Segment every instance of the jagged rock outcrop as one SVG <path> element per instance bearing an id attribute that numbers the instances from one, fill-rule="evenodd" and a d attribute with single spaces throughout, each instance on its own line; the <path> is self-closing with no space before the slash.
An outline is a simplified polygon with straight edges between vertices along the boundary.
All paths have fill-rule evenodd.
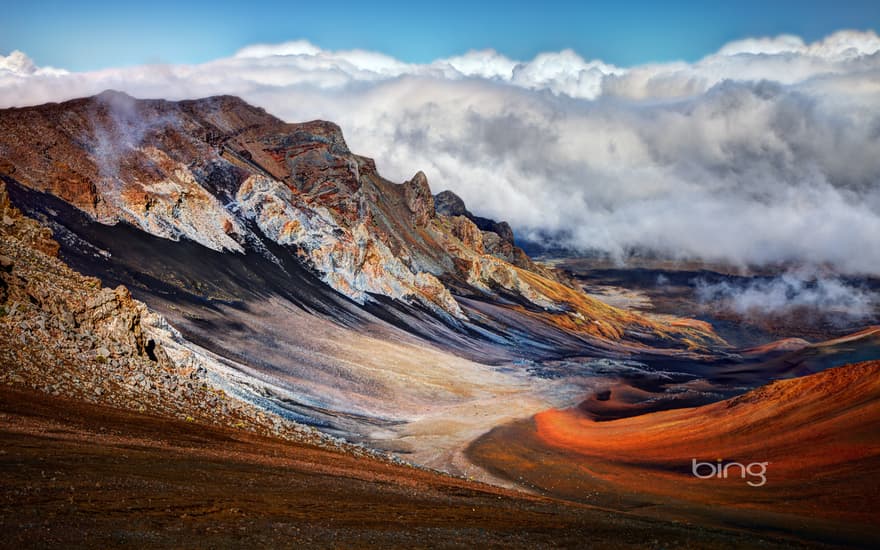
<path id="1" fill-rule="evenodd" d="M 409 210 L 413 213 L 412 221 L 417 226 L 425 226 L 435 215 L 434 199 L 429 188 L 427 178 L 423 172 L 419 171 L 412 179 L 404 183 L 404 194 Z"/>
<path id="2" fill-rule="evenodd" d="M 494 220 L 474 215 L 467 209 L 463 199 L 448 189 L 439 193 L 434 197 L 436 206 L 436 213 L 447 216 L 462 216 L 466 217 L 472 221 L 483 231 L 495 233 L 499 239 L 512 245 L 514 244 L 514 235 L 512 229 L 508 223 L 504 221 L 498 222 Z"/>
<path id="3" fill-rule="evenodd" d="M 487 218 L 476 216 L 469 211 L 461 198 L 450 190 L 439 192 L 435 197 L 436 213 L 443 216 L 468 218 L 482 233 L 481 244 L 485 252 L 518 267 L 538 274 L 567 286 L 577 285 L 569 276 L 560 271 L 535 262 L 519 247 L 515 243 L 514 233 L 510 225 L 504 221 L 499 222 Z"/>
<path id="4" fill-rule="evenodd" d="M 332 212 L 325 207 L 311 205 L 278 181 L 261 176 L 252 176 L 243 183 L 237 194 L 237 202 L 245 216 L 253 220 L 267 236 L 279 244 L 295 246 L 301 252 L 304 259 L 322 275 L 322 279 L 333 288 L 362 304 L 369 299 L 368 293 L 415 300 L 430 308 L 461 318 L 463 313 L 449 291 L 432 275 L 419 271 L 414 273 L 396 257 L 385 243 L 372 237 L 366 223 L 360 221 L 353 228 L 340 226 Z"/>
<path id="5" fill-rule="evenodd" d="M 484 244 L 484 238 L 483 234 L 475 224 L 471 220 L 464 216 L 452 217 L 450 221 L 452 235 L 459 239 L 465 247 L 470 249 L 479 254 L 485 253 Z"/>

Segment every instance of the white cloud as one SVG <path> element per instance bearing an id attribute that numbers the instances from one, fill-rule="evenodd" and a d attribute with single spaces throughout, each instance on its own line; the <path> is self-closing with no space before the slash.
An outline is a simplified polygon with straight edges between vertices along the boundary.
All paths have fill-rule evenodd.
<path id="1" fill-rule="evenodd" d="M 557 235 L 565 244 L 623 255 L 632 248 L 649 248 L 668 255 L 747 263 L 805 262 L 834 264 L 842 272 L 880 274 L 880 77 L 880 40 L 874 32 L 843 31 L 810 45 L 792 36 L 737 41 L 695 63 L 678 62 L 622 68 L 583 58 L 570 51 L 542 54 L 527 62 L 512 60 L 490 49 L 423 64 L 409 64 L 372 51 L 326 51 L 304 41 L 246 47 L 234 56 L 199 65 L 146 66 L 79 73 L 44 72 L 19 53 L 0 58 L 0 106 L 35 104 L 94 94 L 111 87 L 139 97 L 189 98 L 224 93 L 236 94 L 287 120 L 329 119 L 341 124 L 354 151 L 375 157 L 382 173 L 400 182 L 422 168 L 436 191 L 449 188 L 460 194 L 477 213 L 510 220 L 519 231 Z"/>
<path id="2" fill-rule="evenodd" d="M 608 76 L 622 74 L 624 70 L 596 61 L 587 62 L 570 49 L 555 53 L 544 53 L 537 56 L 531 62 L 518 65 L 513 72 L 511 83 L 532 89 L 549 89 L 556 93 L 581 98 L 596 98 L 601 92 L 603 78 Z"/>
<path id="3" fill-rule="evenodd" d="M 321 53 L 321 49 L 307 41 L 303 40 L 285 42 L 280 44 L 257 44 L 246 46 L 235 53 L 234 57 L 239 58 L 259 58 L 275 56 L 310 55 L 317 55 Z"/>
<path id="4" fill-rule="evenodd" d="M 27 75 L 35 73 L 37 69 L 32 60 L 26 56 L 23 52 L 17 50 L 12 52 L 7 56 L 0 55 L 0 70 L 17 75 Z"/>
<path id="5" fill-rule="evenodd" d="M 868 319 L 876 315 L 880 302 L 880 296 L 876 293 L 845 281 L 838 277 L 824 275 L 815 271 L 801 269 L 789 271 L 772 279 L 751 279 L 746 282 L 723 282 L 709 283 L 704 280 L 696 280 L 697 297 L 703 302 L 727 309 L 743 316 L 787 315 L 806 311 L 832 320 L 845 321 Z"/>
<path id="6" fill-rule="evenodd" d="M 749 38 L 728 43 L 719 50 L 718 56 L 731 56 L 745 54 L 757 55 L 766 54 L 772 55 L 781 54 L 790 54 L 807 56 L 835 61 L 839 61 L 872 54 L 880 50 L 880 38 L 873 32 L 840 31 L 830 35 L 824 39 L 807 45 L 800 37 L 789 35 L 782 35 L 775 37 Z"/>
<path id="7" fill-rule="evenodd" d="M 7 56 L 0 55 L 0 78 L 7 77 L 22 77 L 34 75 L 56 75 L 67 74 L 67 71 L 62 70 L 49 67 L 37 67 L 35 63 L 24 53 L 18 50 L 14 50 Z"/>
<path id="8" fill-rule="evenodd" d="M 741 54 L 777 54 L 791 52 L 802 51 L 805 46 L 803 40 L 799 37 L 791 35 L 780 35 L 776 37 L 748 38 L 731 42 L 725 45 L 719 50 L 718 54 L 727 56 Z"/>
<path id="9" fill-rule="evenodd" d="M 435 62 L 433 65 L 440 70 L 447 68 L 454 72 L 442 71 L 448 74 L 458 73 L 462 75 L 492 79 L 509 80 L 518 64 L 519 63 L 506 57 L 493 50 L 483 50 L 481 51 L 471 51 L 463 55 L 449 58 Z"/>

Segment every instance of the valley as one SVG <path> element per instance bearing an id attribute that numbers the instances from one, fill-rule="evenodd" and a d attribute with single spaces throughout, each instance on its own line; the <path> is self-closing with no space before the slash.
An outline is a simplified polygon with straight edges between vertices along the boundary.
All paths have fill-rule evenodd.
<path id="1" fill-rule="evenodd" d="M 60 483 L 45 483 L 48 501 L 29 496 L 31 478 L 45 458 L 59 471 L 73 470 L 87 498 L 100 497 L 101 519 L 52 533 L 62 544 L 91 529 L 101 537 L 155 536 L 173 517 L 184 519 L 182 531 L 146 543 L 171 544 L 194 529 L 224 545 L 236 542 L 236 529 L 259 530 L 271 543 L 291 534 L 291 521 L 305 521 L 311 531 L 295 537 L 336 536 L 355 545 L 405 544 L 434 530 L 458 545 L 475 533 L 489 544 L 549 543 L 557 527 L 564 542 L 583 536 L 611 547 L 645 546 L 648 524 L 661 545 L 686 535 L 695 548 L 795 543 L 870 546 L 878 517 L 859 496 L 878 492 L 862 482 L 880 471 L 877 357 L 880 353 L 877 310 L 856 301 L 822 309 L 827 293 L 842 287 L 867 298 L 879 288 L 876 279 L 842 280 L 823 273 L 806 282 L 789 275 L 789 267 L 752 272 L 731 266 L 654 260 L 623 266 L 591 257 L 529 257 L 507 223 L 477 216 L 450 190 L 435 194 L 422 171 L 400 184 L 381 177 L 372 159 L 350 152 L 339 127 L 327 121 L 288 124 L 233 96 L 184 101 L 142 100 L 109 90 L 92 98 L 0 111 L 0 202 L 2 218 L 2 342 L 5 484 L 27 497 L 21 511 L 7 500 L 4 523 L 51 508 L 53 514 L 66 513 Z M 767 489 L 707 483 L 687 471 L 693 458 L 774 462 Z M 102 522 L 126 513 L 112 502 L 127 495 L 151 518 L 123 533 Z M 167 476 L 174 506 L 148 504 Z M 292 511 L 325 491 L 332 496 L 306 517 Z M 363 508 L 340 504 L 355 478 Z M 84 488 L 114 475 L 123 480 L 108 493 Z M 782 309 L 755 313 L 782 285 Z M 383 514 L 396 514 L 402 523 L 392 530 L 376 527 Z M 219 478 L 232 480 L 236 495 L 219 495 Z M 133 482 L 140 466 L 154 477 L 142 487 Z M 76 515 L 88 516 L 93 502 L 70 504 Z M 131 449 L 135 463 L 119 464 L 118 449 Z M 259 485 L 257 501 L 241 496 L 251 484 Z M 271 488 L 279 479 L 296 494 L 281 493 Z M 623 539 L 609 535 L 610 525 L 624 526 Z M 444 531 L 434 513 L 456 525 Z M 760 299 L 740 308 L 741 295 Z M 173 448 L 173 459 L 152 448 Z M 219 520 L 215 534 L 204 517 Z M 78 455 L 92 466 L 76 468 Z M 19 534 L 36 538 L 35 526 Z"/>

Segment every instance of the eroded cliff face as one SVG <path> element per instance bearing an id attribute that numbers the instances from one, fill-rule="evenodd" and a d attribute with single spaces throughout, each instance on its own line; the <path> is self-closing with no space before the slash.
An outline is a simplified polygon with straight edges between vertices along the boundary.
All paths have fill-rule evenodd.
<path id="1" fill-rule="evenodd" d="M 526 270 L 539 274 L 544 277 L 570 287 L 574 287 L 577 283 L 564 272 L 533 261 L 521 248 L 516 245 L 513 230 L 507 222 L 500 222 L 472 214 L 467 208 L 463 200 L 451 191 L 447 190 L 437 194 L 435 198 L 436 212 L 444 216 L 467 219 L 482 235 L 481 242 L 482 250 L 509 263 Z"/>
<path id="2" fill-rule="evenodd" d="M 320 121 L 289 125 L 236 98 L 225 96 L 192 101 L 137 100 L 112 91 L 93 98 L 0 112 L 0 173 L 31 189 L 52 194 L 104 224 L 127 223 L 153 235 L 172 240 L 188 239 L 211 249 L 236 254 L 255 252 L 273 260 L 273 254 L 260 244 L 262 235 L 292 251 L 330 287 L 362 305 L 382 297 L 422 307 L 454 327 L 473 320 L 458 296 L 466 296 L 512 308 L 531 319 L 576 334 L 605 339 L 653 340 L 665 347 L 697 348 L 720 343 L 706 326 L 648 319 L 616 310 L 584 294 L 561 273 L 532 261 L 515 243 L 509 225 L 472 216 L 458 198 L 447 193 L 433 198 L 427 176 L 420 172 L 400 185 L 381 178 L 372 160 L 350 152 L 338 126 Z"/>

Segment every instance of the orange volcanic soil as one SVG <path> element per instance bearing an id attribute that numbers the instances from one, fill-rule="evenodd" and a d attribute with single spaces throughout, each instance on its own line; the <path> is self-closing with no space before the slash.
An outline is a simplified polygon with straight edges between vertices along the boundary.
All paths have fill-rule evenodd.
<path id="1" fill-rule="evenodd" d="M 832 369 L 801 378 L 778 381 L 735 398 L 701 407 L 663 411 L 610 421 L 595 421 L 598 403 L 614 408 L 617 400 L 627 401 L 630 396 L 616 389 L 577 408 L 546 411 L 525 422 L 498 428 L 477 441 L 469 450 L 470 457 L 489 470 L 557 496 L 626 509 L 641 508 L 654 515 L 706 519 L 724 524 L 746 524 L 762 530 L 781 530 L 811 538 L 847 542 L 877 539 L 880 513 L 880 361 L 871 361 Z M 746 483 L 760 484 L 760 478 L 732 465 L 726 478 L 699 479 L 692 473 L 693 459 L 714 464 L 766 462 L 766 484 L 756 487 Z M 704 465 L 698 472 L 707 476 L 711 468 Z M 762 467 L 755 465 L 751 472 L 759 474 Z"/>
<path id="2" fill-rule="evenodd" d="M 493 548 L 588 547 L 632 549 L 647 548 L 786 548 L 790 545 L 777 539 L 629 516 L 569 502 L 541 498 L 420 470 L 225 428 L 139 414 L 0 386 L 0 533 L 0 548 L 102 548 L 122 546 L 136 548 L 237 548 L 241 547 L 356 548 L 488 547 Z"/>

